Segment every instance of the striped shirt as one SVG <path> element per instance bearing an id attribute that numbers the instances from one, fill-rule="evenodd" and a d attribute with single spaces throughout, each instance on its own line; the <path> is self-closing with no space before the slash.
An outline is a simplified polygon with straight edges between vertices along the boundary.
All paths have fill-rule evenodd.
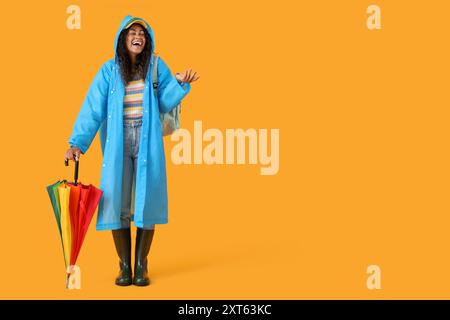
<path id="1" fill-rule="evenodd" d="M 138 80 L 130 81 L 125 87 L 124 104 L 124 108 L 123 112 L 124 116 L 124 121 L 142 119 L 143 107 L 143 96 L 145 83 L 143 78 Z"/>

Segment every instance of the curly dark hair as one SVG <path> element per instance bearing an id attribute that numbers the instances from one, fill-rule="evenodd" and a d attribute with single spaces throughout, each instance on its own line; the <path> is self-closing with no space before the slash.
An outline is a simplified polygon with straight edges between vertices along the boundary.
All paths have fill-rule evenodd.
<path id="1" fill-rule="evenodd" d="M 144 28 L 145 39 L 146 39 L 144 48 L 142 52 L 136 57 L 136 63 L 133 67 L 131 60 L 129 56 L 127 47 L 126 42 L 126 36 L 130 29 L 130 28 L 121 31 L 118 41 L 117 49 L 117 53 L 121 76 L 126 86 L 130 81 L 145 78 L 147 74 L 150 63 L 150 59 L 152 50 L 151 38 L 147 30 Z"/>

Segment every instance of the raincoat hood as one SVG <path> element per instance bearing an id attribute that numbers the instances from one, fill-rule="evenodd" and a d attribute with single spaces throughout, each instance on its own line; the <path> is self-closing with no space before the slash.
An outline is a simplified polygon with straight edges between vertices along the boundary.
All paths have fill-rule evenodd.
<path id="1" fill-rule="evenodd" d="M 144 19 L 136 17 L 131 15 L 128 15 L 123 18 L 115 37 L 114 48 L 114 55 L 116 62 L 117 60 L 117 50 L 118 42 L 120 34 L 126 27 L 134 22 L 142 22 L 144 23 L 149 34 L 151 39 L 151 57 L 153 56 L 155 45 L 154 38 L 154 34 L 152 29 L 150 26 Z"/>

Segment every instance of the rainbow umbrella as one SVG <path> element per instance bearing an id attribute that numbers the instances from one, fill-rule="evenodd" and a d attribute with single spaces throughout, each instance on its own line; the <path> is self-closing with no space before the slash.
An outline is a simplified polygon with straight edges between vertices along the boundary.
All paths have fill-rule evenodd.
<path id="1" fill-rule="evenodd" d="M 63 253 L 68 280 L 70 275 L 71 269 L 75 265 L 88 229 L 103 192 L 91 184 L 87 185 L 77 182 L 78 176 L 79 161 L 75 161 L 75 175 L 74 182 L 70 182 L 66 180 L 61 180 L 51 185 L 47 186 L 47 191 L 49 195 L 60 236 L 63 250 Z M 64 165 L 68 166 L 68 160 L 66 160 Z"/>

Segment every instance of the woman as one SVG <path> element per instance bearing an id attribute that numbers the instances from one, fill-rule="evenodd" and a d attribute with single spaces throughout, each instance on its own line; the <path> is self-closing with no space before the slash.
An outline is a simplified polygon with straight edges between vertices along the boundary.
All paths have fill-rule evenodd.
<path id="1" fill-rule="evenodd" d="M 154 37 L 152 29 L 145 20 L 131 16 L 125 16 L 116 35 L 114 47 L 115 57 L 103 64 L 90 86 L 86 97 L 79 112 L 69 139 L 70 148 L 66 151 L 65 158 L 72 160 L 77 159 L 88 150 L 98 130 L 100 131 L 100 138 L 103 157 L 100 188 L 103 192 L 98 209 L 96 230 L 111 230 L 119 260 L 120 271 L 115 283 L 121 286 L 132 285 L 145 286 L 149 284 L 147 260 L 156 224 L 168 224 L 166 169 L 161 123 L 159 116 L 159 112 L 168 112 L 178 105 L 190 90 L 190 83 L 198 79 L 198 75 L 191 69 L 173 76 L 165 62 L 159 56 L 157 60 L 157 97 L 153 88 L 151 73 L 154 62 Z M 137 228 L 136 237 L 134 277 L 131 268 L 131 239 L 130 224 L 132 220 Z"/>

